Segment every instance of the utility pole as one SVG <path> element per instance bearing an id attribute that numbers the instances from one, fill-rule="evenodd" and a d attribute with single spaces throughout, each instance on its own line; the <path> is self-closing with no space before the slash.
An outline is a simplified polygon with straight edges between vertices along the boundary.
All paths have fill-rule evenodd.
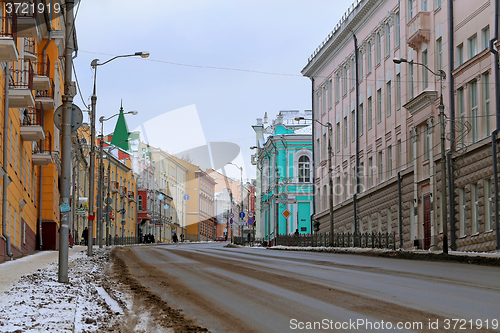
<path id="1" fill-rule="evenodd" d="M 59 241 L 60 243 L 58 281 L 61 283 L 68 283 L 68 262 L 69 240 L 70 193 L 71 181 L 71 150 L 72 152 L 71 128 L 73 96 L 71 94 L 72 73 L 73 63 L 73 27 L 74 23 L 73 10 L 74 0 L 66 0 L 66 33 L 65 66 L 64 86 L 63 107 L 61 129 L 61 179 L 60 226 Z"/>
<path id="2" fill-rule="evenodd" d="M 108 159 L 107 182 L 107 192 L 106 207 L 111 207 L 110 188 L 110 163 Z M 110 223 L 110 219 L 111 209 L 107 209 L 106 212 L 106 245 L 111 245 L 109 234 Z"/>
<path id="3" fill-rule="evenodd" d="M 443 253 L 448 254 L 448 236 L 447 213 L 446 183 L 446 162 L 445 139 L 445 120 L 443 99 L 442 92 L 442 87 L 444 76 L 445 75 L 443 71 L 440 71 L 441 77 L 440 76 L 441 85 L 441 89 L 439 109 L 439 115 L 441 131 L 441 143 L 440 141 L 441 149 L 441 156 L 440 160 L 441 170 L 441 200 L 440 204 L 443 227 Z"/>

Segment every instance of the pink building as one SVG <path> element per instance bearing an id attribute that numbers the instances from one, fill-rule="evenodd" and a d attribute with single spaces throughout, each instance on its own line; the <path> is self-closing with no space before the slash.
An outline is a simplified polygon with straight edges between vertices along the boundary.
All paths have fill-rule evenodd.
<path id="1" fill-rule="evenodd" d="M 378 232 L 403 233 L 403 248 L 417 247 L 434 250 L 442 249 L 443 225 L 447 220 L 449 245 L 459 250 L 492 251 L 499 243 L 495 232 L 493 171 L 491 133 L 495 128 L 495 103 L 494 56 L 487 47 L 494 36 L 495 17 L 494 2 L 454 1 L 453 15 L 449 13 L 448 0 L 416 0 L 400 1 L 361 0 L 352 5 L 332 32 L 312 55 L 302 73 L 312 79 L 315 98 L 313 102 L 314 118 L 325 125 L 330 122 L 332 126 L 334 205 L 334 232 Z M 315 219 L 320 222 L 320 232 L 330 232 L 329 216 L 328 129 L 315 122 L 313 139 L 315 151 Z M 441 80 L 424 66 L 438 74 L 441 69 L 446 75 L 442 91 L 445 113 L 448 120 L 455 114 L 456 149 L 451 156 L 452 191 L 441 191 L 439 100 Z M 357 224 L 354 223 L 353 197 L 356 192 L 356 174 L 361 181 L 357 198 Z M 356 89 L 354 33 L 357 39 L 358 51 L 358 95 Z M 446 220 L 441 213 L 440 196 L 445 192 L 448 200 Z M 356 172 L 356 131 L 359 136 L 359 168 Z M 446 135 L 450 138 L 451 124 L 446 121 Z M 408 61 L 396 64 L 393 58 L 403 58 Z M 398 173 L 403 181 L 398 192 Z M 447 150 L 452 145 L 446 139 Z M 453 35 L 450 40 L 450 22 Z M 356 127 L 356 111 L 359 121 Z"/>

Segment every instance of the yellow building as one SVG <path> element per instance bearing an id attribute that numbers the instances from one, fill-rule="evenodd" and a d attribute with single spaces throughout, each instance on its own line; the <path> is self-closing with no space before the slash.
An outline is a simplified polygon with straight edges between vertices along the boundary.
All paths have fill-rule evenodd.
<path id="1" fill-rule="evenodd" d="M 0 261 L 30 253 L 37 248 L 58 249 L 59 199 L 58 181 L 60 168 L 59 150 L 59 132 L 53 121 L 54 111 L 61 103 L 64 75 L 59 57 L 63 52 L 65 45 L 65 32 L 59 16 L 52 17 L 37 13 L 13 15 L 6 12 L 7 2 L 0 2 L 0 23 L 2 27 L 0 34 L 0 61 L 2 65 L 0 76 L 0 88 L 2 92 L 0 107 L 0 125 L 2 129 L 1 147 L 4 157 L 0 159 L 2 179 L 1 184 L 1 208 L 2 216 L 0 246 Z M 76 31 L 73 36 L 76 42 Z"/>

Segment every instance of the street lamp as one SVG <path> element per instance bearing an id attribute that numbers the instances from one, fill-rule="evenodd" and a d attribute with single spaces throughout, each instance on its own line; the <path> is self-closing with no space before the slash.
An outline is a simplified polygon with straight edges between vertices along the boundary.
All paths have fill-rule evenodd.
<path id="1" fill-rule="evenodd" d="M 328 156 L 329 178 L 329 208 L 330 230 L 330 235 L 329 240 L 330 246 L 334 247 L 334 229 L 333 206 L 333 176 L 332 157 L 333 153 L 332 152 L 331 140 L 332 136 L 332 124 L 328 121 L 325 125 L 319 121 L 315 119 L 307 119 L 303 117 L 296 117 L 295 119 L 296 121 L 305 120 L 313 120 L 322 126 L 328 128 L 329 139 L 328 140 Z"/>
<path id="2" fill-rule="evenodd" d="M 404 62 L 412 64 L 421 65 L 434 75 L 440 78 L 440 103 L 438 107 L 439 108 L 440 130 L 440 134 L 441 162 L 440 160 L 441 168 L 441 195 L 440 197 L 441 213 L 443 221 L 443 253 L 448 254 L 448 229 L 447 214 L 447 210 L 446 181 L 446 163 L 445 140 L 445 117 L 444 110 L 443 97 L 442 92 L 443 80 L 446 79 L 446 75 L 444 71 L 440 69 L 437 73 L 433 71 L 427 66 L 425 64 L 419 63 L 402 58 L 394 58 L 393 62 L 397 64 Z"/>
<path id="3" fill-rule="evenodd" d="M 98 185 L 98 189 L 99 199 L 97 203 L 98 221 L 99 224 L 97 229 L 101 232 L 98 233 L 99 248 L 103 247 L 104 222 L 102 216 L 102 206 L 104 194 L 103 191 L 104 186 L 103 182 L 104 178 L 103 152 L 103 144 L 104 140 L 103 131 L 103 123 L 121 114 L 118 113 L 106 118 L 102 115 L 99 119 L 101 126 L 101 133 L 99 143 L 99 166 Z M 139 111 L 134 110 L 122 114 L 128 114 L 137 115 Z M 106 241 L 108 237 L 108 228 L 106 228 Z M 110 205 L 107 202 L 106 205 Z M 128 140 L 123 141 L 127 142 Z M 115 146 L 113 149 L 117 147 Z"/>
<path id="4" fill-rule="evenodd" d="M 118 58 L 126 57 L 139 56 L 143 58 L 149 57 L 149 52 L 138 52 L 128 55 L 124 55 L 116 56 L 102 63 L 99 63 L 99 59 L 92 60 L 91 65 L 94 71 L 93 92 L 91 99 L 90 121 L 91 133 L 90 169 L 89 184 L 89 225 L 88 256 L 92 256 L 93 236 L 93 231 L 94 209 L 94 162 L 95 148 L 94 144 L 95 138 L 95 128 L 96 106 L 97 97 L 96 92 L 96 83 L 97 67 L 104 65 Z"/>
<path id="5" fill-rule="evenodd" d="M 243 174 L 243 167 L 241 167 L 231 162 L 229 162 L 226 164 L 230 164 L 236 167 L 240 170 L 240 208 L 240 212 L 243 212 L 243 180 L 242 182 Z M 242 227 L 240 235 L 241 239 L 241 242 L 243 242 L 243 238 L 242 240 L 243 234 L 243 226 L 242 224 L 241 229 Z"/>

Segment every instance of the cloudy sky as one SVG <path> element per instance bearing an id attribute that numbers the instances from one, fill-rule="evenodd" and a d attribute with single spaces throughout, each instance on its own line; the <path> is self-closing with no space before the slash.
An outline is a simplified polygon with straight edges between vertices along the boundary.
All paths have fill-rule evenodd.
<path id="1" fill-rule="evenodd" d="M 273 119 L 279 110 L 294 109 L 303 111 L 311 108 L 311 84 L 309 79 L 301 76 L 300 72 L 314 50 L 332 30 L 350 3 L 337 0 L 116 0 L 81 0 L 76 19 L 79 52 L 75 62 L 76 71 L 82 94 L 75 97 L 75 103 L 85 110 L 82 100 L 89 106 L 93 83 L 90 62 L 96 58 L 103 62 L 116 55 L 130 54 L 139 51 L 149 51 L 150 58 L 119 58 L 97 69 L 97 117 L 110 116 L 119 111 L 121 100 L 126 111 L 137 110 L 140 114 L 127 116 L 130 131 L 154 118 L 187 106 L 195 107 L 199 118 L 186 117 L 162 118 L 163 122 L 156 121 L 158 127 L 150 127 L 146 130 L 154 133 L 172 132 L 172 126 L 186 133 L 195 132 L 196 142 L 201 138 L 207 142 L 224 141 L 239 145 L 242 153 L 235 163 L 244 164 L 246 177 L 254 177 L 249 157 L 252 152 L 249 147 L 255 145 L 255 137 L 252 125 L 267 112 Z M 169 134 L 162 147 L 171 152 L 178 151 L 179 146 L 193 148 L 187 134 L 174 141 Z M 112 132 L 115 121 L 109 121 L 104 132 Z M 239 171 L 233 167 L 234 176 L 239 176 Z"/>

